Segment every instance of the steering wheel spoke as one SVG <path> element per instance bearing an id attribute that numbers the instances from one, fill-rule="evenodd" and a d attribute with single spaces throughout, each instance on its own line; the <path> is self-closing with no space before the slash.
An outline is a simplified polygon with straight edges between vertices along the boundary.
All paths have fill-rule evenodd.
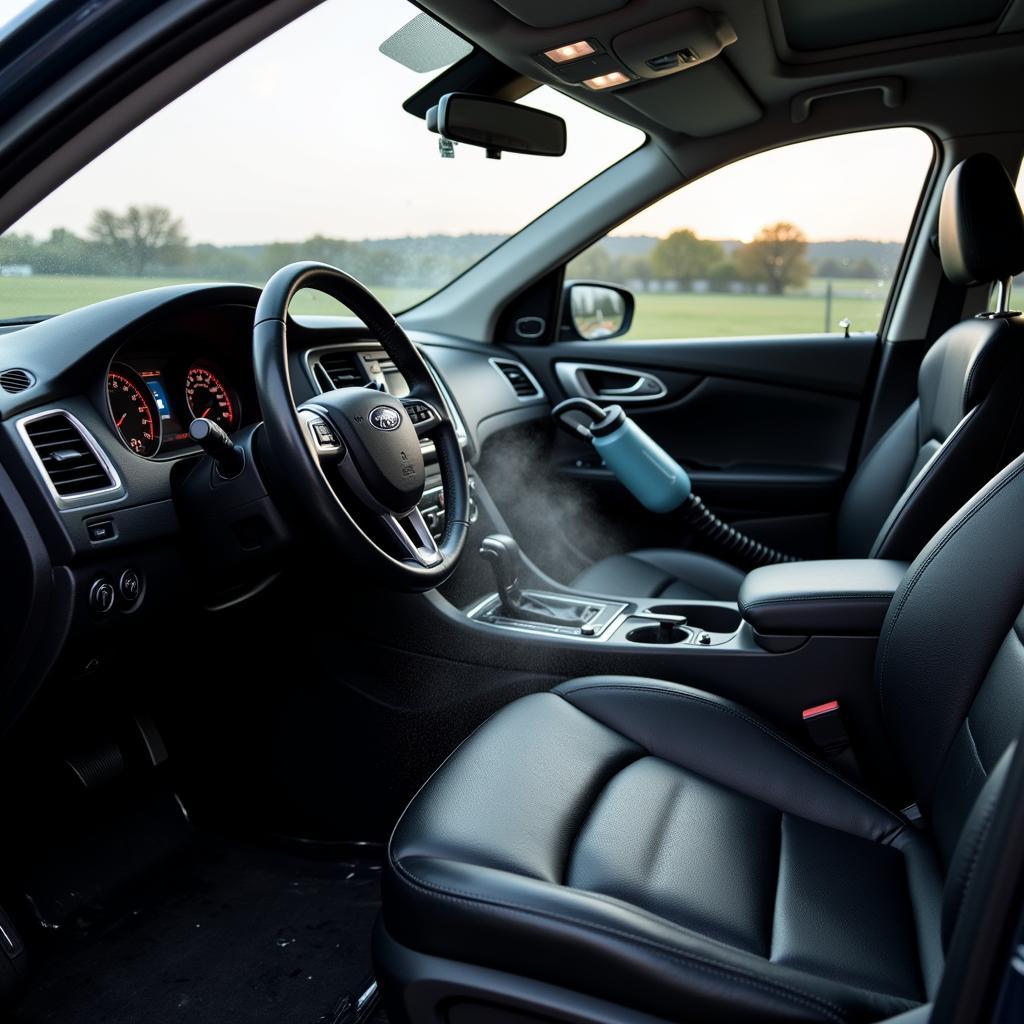
<path id="1" fill-rule="evenodd" d="M 400 517 L 390 513 L 381 515 L 380 520 L 396 540 L 406 556 L 413 559 L 423 566 L 428 568 L 438 565 L 443 561 L 443 557 L 433 536 L 419 508 L 415 506 L 410 512 Z"/>

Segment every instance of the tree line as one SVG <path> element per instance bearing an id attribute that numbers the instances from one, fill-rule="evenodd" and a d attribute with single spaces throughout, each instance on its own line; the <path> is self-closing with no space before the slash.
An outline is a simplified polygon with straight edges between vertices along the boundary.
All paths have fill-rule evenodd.
<path id="1" fill-rule="evenodd" d="M 224 246 L 189 242 L 182 220 L 163 206 L 131 206 L 125 212 L 97 209 L 84 235 L 60 227 L 41 240 L 29 234 L 0 235 L 0 267 L 27 266 L 33 274 L 58 274 L 154 277 L 179 277 L 262 282 L 283 265 L 302 259 L 314 259 L 334 264 L 377 286 L 442 286 L 500 244 L 504 236 L 478 234 L 359 240 L 336 239 L 318 235 L 303 241 Z"/>
<path id="2" fill-rule="evenodd" d="M 812 263 L 808 256 L 809 243 L 800 228 L 787 221 L 764 226 L 749 243 L 732 245 L 700 237 L 691 229 L 679 229 L 659 240 L 646 252 L 618 251 L 606 240 L 591 247 L 570 263 L 569 272 L 573 277 L 605 280 L 647 288 L 655 282 L 672 282 L 685 291 L 701 281 L 711 290 L 724 290 L 738 286 L 759 286 L 772 294 L 782 294 L 787 288 L 804 286 L 810 277 L 845 279 L 878 279 L 887 275 L 889 270 L 868 258 L 845 259 L 829 256 Z"/>
<path id="3" fill-rule="evenodd" d="M 24 265 L 39 274 L 193 277 L 261 282 L 282 265 L 301 259 L 315 259 L 338 265 L 374 285 L 440 287 L 493 249 L 505 236 L 475 234 L 360 240 L 336 239 L 318 235 L 304 241 L 222 246 L 189 242 L 182 220 L 164 206 L 130 206 L 121 213 L 107 208 L 96 210 L 84 236 L 60 227 L 44 239 L 18 233 L 0 236 L 0 265 Z M 618 282 L 644 288 L 656 282 L 685 290 L 700 282 L 714 290 L 750 284 L 776 295 L 805 284 L 810 276 L 842 278 L 879 278 L 881 269 L 869 259 L 843 260 L 828 257 L 811 266 L 805 234 L 792 223 L 780 222 L 763 227 L 751 242 L 733 246 L 697 236 L 691 229 L 678 229 L 641 251 L 617 251 L 607 239 L 591 247 L 570 263 L 569 276 Z"/>

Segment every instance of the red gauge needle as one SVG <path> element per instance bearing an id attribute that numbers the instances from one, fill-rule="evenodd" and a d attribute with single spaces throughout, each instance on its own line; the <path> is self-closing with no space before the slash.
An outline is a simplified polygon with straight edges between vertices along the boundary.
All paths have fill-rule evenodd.
<path id="1" fill-rule="evenodd" d="M 212 408 L 213 407 L 209 407 L 202 413 L 200 418 L 206 418 L 211 410 Z"/>
<path id="2" fill-rule="evenodd" d="M 125 420 L 128 414 L 123 414 L 116 422 L 116 427 L 119 429 Z"/>

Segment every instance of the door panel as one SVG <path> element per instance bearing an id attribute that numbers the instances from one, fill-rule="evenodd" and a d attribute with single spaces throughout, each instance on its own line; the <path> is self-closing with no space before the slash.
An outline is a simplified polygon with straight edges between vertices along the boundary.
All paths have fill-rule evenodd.
<path id="1" fill-rule="evenodd" d="M 718 514 L 768 542 L 804 555 L 819 556 L 829 553 L 834 516 L 844 488 L 878 340 L 874 335 L 862 334 L 844 338 L 838 335 L 696 341 L 624 342 L 567 342 L 541 347 L 520 346 L 516 350 L 555 401 L 589 388 L 596 394 L 626 388 L 631 381 L 653 379 L 664 386 L 664 394 L 649 398 L 632 392 L 625 411 L 691 472 L 695 490 Z M 653 516 L 627 495 L 588 444 L 559 431 L 547 454 L 549 475 L 586 491 L 588 506 L 606 519 L 617 548 L 682 543 L 670 517 Z M 600 372 L 580 374 L 579 364 L 601 367 Z M 604 396 L 604 405 L 619 399 Z"/>

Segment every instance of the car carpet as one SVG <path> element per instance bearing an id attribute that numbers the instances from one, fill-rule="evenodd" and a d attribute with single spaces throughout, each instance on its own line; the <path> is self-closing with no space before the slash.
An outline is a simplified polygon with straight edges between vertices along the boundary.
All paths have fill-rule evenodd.
<path id="1" fill-rule="evenodd" d="M 345 1020 L 344 1006 L 370 973 L 370 936 L 379 905 L 379 859 L 327 861 L 221 840 L 206 840 L 157 889 L 115 918 L 79 924 L 57 938 L 40 964 L 14 1019 L 19 1024 L 157 1024 L 185 1021 L 195 1024 L 333 1024 Z M 386 1021 L 380 1009 L 370 1020 Z"/>

